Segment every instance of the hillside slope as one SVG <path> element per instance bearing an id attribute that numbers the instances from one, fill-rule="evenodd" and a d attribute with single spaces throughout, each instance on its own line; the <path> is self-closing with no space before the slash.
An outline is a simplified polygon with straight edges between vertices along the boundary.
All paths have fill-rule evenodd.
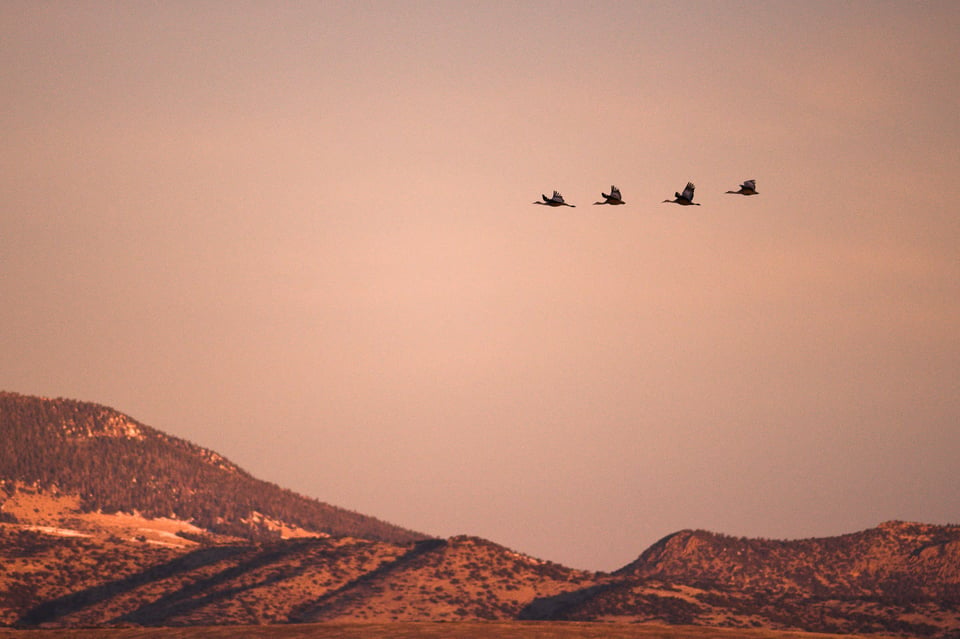
<path id="1" fill-rule="evenodd" d="M 960 636 L 960 526 L 942 526 L 890 521 L 873 529 L 835 537 L 786 541 L 740 538 L 704 531 L 682 530 L 659 541 L 600 586 L 561 598 L 535 601 L 525 613 L 528 618 L 578 620 L 665 621 L 669 623 L 806 630 L 820 632 L 862 633 L 877 632 L 918 636 Z"/>
<path id="2" fill-rule="evenodd" d="M 943 526 L 891 521 L 869 530 L 833 537 L 782 541 L 733 537 L 704 531 L 682 531 L 664 538 L 645 551 L 637 560 L 621 569 L 618 574 L 647 579 L 740 589 L 756 588 L 783 591 L 801 591 L 820 596 L 856 597 L 869 596 L 893 600 L 925 598 L 960 601 L 960 526 Z"/>
<path id="3" fill-rule="evenodd" d="M 733 542 L 754 545 L 785 543 L 733 538 L 689 530 L 670 537 L 678 545 L 656 546 L 643 561 L 615 574 L 585 573 L 533 558 L 482 539 L 464 536 L 401 544 L 346 538 L 301 538 L 261 542 L 221 539 L 205 543 L 160 546 L 92 531 L 77 535 L 66 529 L 0 523 L 0 624 L 61 627 L 134 625 L 151 626 L 187 626 L 361 621 L 372 622 L 411 621 L 548 620 L 631 623 L 648 622 L 706 626 L 843 633 L 876 633 L 953 639 L 960 635 L 960 602 L 949 594 L 957 582 L 931 576 L 924 589 L 891 597 L 822 578 L 820 594 L 790 580 L 778 581 L 775 568 L 763 563 L 762 579 L 748 566 L 732 581 L 722 582 L 714 575 L 735 573 L 725 560 L 703 560 Z M 855 549 L 847 559 L 860 563 L 864 545 L 889 535 L 891 524 L 852 535 L 815 541 L 820 544 Z M 691 563 L 679 574 L 644 577 L 636 569 L 651 569 L 658 560 L 677 567 L 686 555 Z M 925 531 L 941 540 L 952 532 L 949 528 L 897 523 L 897 528 Z M 948 552 L 929 548 L 922 537 L 913 552 L 919 558 Z M 952 555 L 943 554 L 944 562 L 933 574 L 957 568 Z M 689 539 L 700 538 L 700 558 L 690 556 Z M 783 550 L 787 565 L 798 566 L 803 562 Z"/>
<path id="4" fill-rule="evenodd" d="M 348 536 L 399 543 L 423 539 L 424 535 L 376 519 L 317 501 L 255 478 L 215 452 L 153 429 L 111 408 L 91 403 L 64 399 L 47 399 L 0 391 L 0 482 L 10 495 L 18 484 L 79 497 L 84 511 L 137 512 L 154 517 L 173 517 L 210 531 L 250 538 L 279 537 L 283 526 L 334 536 Z"/>
<path id="5" fill-rule="evenodd" d="M 960 639 L 960 527 L 898 522 L 836 537 L 787 541 L 740 538 L 699 530 L 684 530 L 665 537 L 614 574 L 598 574 L 568 569 L 469 535 L 437 540 L 310 499 L 255 479 L 218 454 L 157 431 L 111 409 L 96 404 L 0 394 L 0 625 L 69 627 L 129 625 L 178 626 L 297 623 L 319 621 L 459 621 L 520 619 L 619 622 L 660 622 L 722 627 L 895 635 Z"/>
<path id="6" fill-rule="evenodd" d="M 523 608 L 536 597 L 553 596 L 592 585 L 597 577 L 592 573 L 575 570 L 517 553 L 497 544 L 475 537 L 460 536 L 449 539 L 421 542 L 416 549 L 388 567 L 367 575 L 349 588 L 303 606 L 296 616 L 297 621 L 324 621 L 354 619 L 367 621 L 464 620 L 474 619 L 495 620 L 516 619 Z"/>
<path id="7" fill-rule="evenodd" d="M 0 524 L 0 562 L 6 567 L 0 577 L 0 624 L 24 627 L 175 626 L 302 623 L 308 621 L 436 621 L 511 620 L 536 596 L 551 596 L 591 584 L 594 576 L 524 556 L 484 540 L 462 537 L 445 540 L 428 540 L 401 545 L 349 538 L 303 538 L 264 542 L 238 542 L 163 548 L 114 537 L 64 536 L 45 530 L 26 530 L 20 525 Z"/>

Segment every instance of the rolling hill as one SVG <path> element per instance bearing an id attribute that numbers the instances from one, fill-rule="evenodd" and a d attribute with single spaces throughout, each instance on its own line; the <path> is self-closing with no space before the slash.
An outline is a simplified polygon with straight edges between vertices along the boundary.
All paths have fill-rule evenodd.
<path id="1" fill-rule="evenodd" d="M 891 521 L 871 529 L 835 537 L 787 541 L 741 538 L 700 530 L 681 530 L 658 541 L 625 567 L 608 574 L 573 570 L 469 535 L 437 539 L 310 499 L 254 478 L 218 454 L 149 427 L 110 408 L 84 402 L 0 394 L 0 625 L 27 627 L 192 626 L 329 622 L 486 621 L 656 622 L 720 627 L 848 633 L 874 633 L 960 639 L 960 527 Z"/>
<path id="2" fill-rule="evenodd" d="M 831 633 L 884 633 L 917 636 L 960 636 L 960 527 L 891 521 L 872 529 L 840 536 L 786 541 L 740 538 L 704 531 L 685 530 L 667 536 L 642 553 L 638 559 L 614 573 L 601 587 L 553 600 L 535 602 L 527 613 L 528 617 L 571 620 L 662 620 L 670 623 L 746 627 L 792 628 Z"/>
<path id="3" fill-rule="evenodd" d="M 317 501 L 255 478 L 220 455 L 140 423 L 113 409 L 92 403 L 63 399 L 44 399 L 0 391 L 0 432 L 4 433 L 0 451 L 0 480 L 9 493 L 16 483 L 49 492 L 79 496 L 82 511 L 137 512 L 150 517 L 167 517 L 187 521 L 207 531 L 253 539 L 279 537 L 283 529 L 300 529 L 311 533 L 399 542 L 425 539 L 424 535 L 376 519 Z"/>

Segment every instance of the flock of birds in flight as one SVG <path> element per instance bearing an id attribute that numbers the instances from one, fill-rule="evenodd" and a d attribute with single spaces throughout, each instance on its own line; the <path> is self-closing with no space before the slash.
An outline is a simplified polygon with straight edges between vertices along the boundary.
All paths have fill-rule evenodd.
<path id="1" fill-rule="evenodd" d="M 695 205 L 700 206 L 699 202 L 693 202 L 695 187 L 694 183 L 688 182 L 683 192 L 676 192 L 673 200 L 667 199 L 662 203 L 674 203 L 686 206 Z M 611 186 L 610 193 L 600 193 L 605 200 L 592 203 L 597 206 L 605 204 L 616 205 L 625 204 L 619 189 L 615 186 Z M 554 190 L 552 196 L 542 195 L 542 201 L 536 201 L 535 204 L 557 207 L 562 206 L 575 207 L 575 205 L 566 203 L 563 197 L 558 191 Z M 758 194 L 755 178 L 743 182 L 737 191 L 726 191 L 727 194 L 737 194 L 748 196 Z"/>

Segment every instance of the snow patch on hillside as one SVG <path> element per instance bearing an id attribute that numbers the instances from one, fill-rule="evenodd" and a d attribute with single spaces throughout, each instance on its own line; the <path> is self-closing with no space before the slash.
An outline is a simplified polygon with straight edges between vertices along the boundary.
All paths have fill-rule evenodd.
<path id="1" fill-rule="evenodd" d="M 249 517 L 241 520 L 244 524 L 268 530 L 272 532 L 279 532 L 281 539 L 302 538 L 306 537 L 319 538 L 325 538 L 330 536 L 328 534 L 306 530 L 300 527 L 271 517 L 257 511 L 253 511 Z"/>
<path id="2" fill-rule="evenodd" d="M 22 529 L 34 531 L 53 536 L 68 537 L 82 537 L 89 538 L 93 535 L 75 530 L 49 526 L 27 525 L 22 527 Z"/>

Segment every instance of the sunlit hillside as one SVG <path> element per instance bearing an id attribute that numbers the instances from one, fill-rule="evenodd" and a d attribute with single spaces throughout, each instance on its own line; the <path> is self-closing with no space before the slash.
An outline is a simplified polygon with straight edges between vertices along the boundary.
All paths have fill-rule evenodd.
<path id="1" fill-rule="evenodd" d="M 452 626 L 427 622 L 456 622 L 461 637 L 508 636 L 534 629 L 544 637 L 591 636 L 617 637 L 778 636 L 788 632 L 865 633 L 956 639 L 960 623 L 960 527 L 891 521 L 870 529 L 841 536 L 787 541 L 736 537 L 700 530 L 679 530 L 641 552 L 635 561 L 610 574 L 576 570 L 472 535 L 430 539 L 374 519 L 317 502 L 255 479 L 213 451 L 167 435 L 111 409 L 89 403 L 0 394 L 0 583 L 0 625 L 74 632 L 76 628 L 266 626 L 278 636 L 329 636 L 335 622 L 391 624 L 390 636 L 426 636 Z M 146 630 L 118 630 L 117 637 L 154 636 Z M 684 628 L 656 629 L 645 624 L 668 624 Z M 202 630 L 213 638 L 230 629 Z"/>

